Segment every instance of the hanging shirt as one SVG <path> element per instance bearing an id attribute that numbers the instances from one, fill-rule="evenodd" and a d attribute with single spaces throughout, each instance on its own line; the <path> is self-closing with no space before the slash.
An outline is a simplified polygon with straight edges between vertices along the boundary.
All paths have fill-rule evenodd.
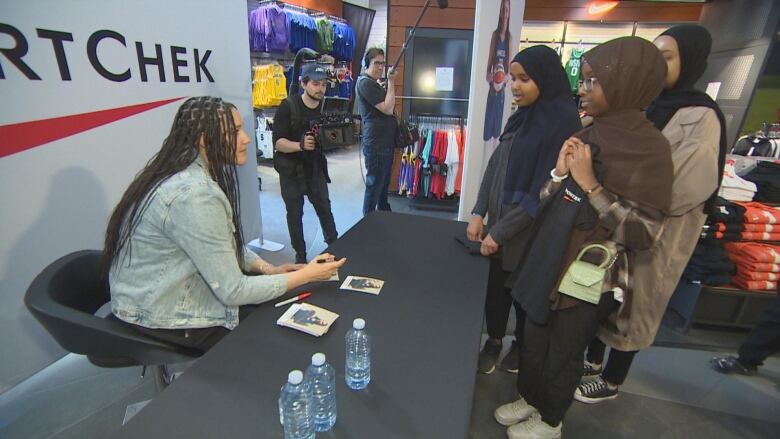
<path id="1" fill-rule="evenodd" d="M 465 128 L 460 128 L 456 133 L 456 139 L 458 146 L 459 157 L 463 160 L 465 159 L 464 153 L 465 135 Z M 458 169 L 455 185 L 455 190 L 457 195 L 460 195 L 461 191 L 463 172 L 464 166 L 459 166 Z"/>
<path id="2" fill-rule="evenodd" d="M 337 58 L 343 60 L 351 61 L 353 58 L 355 47 L 355 36 L 352 28 L 348 24 L 339 22 L 333 22 L 333 55 Z"/>
<path id="3" fill-rule="evenodd" d="M 317 49 L 317 42 L 318 28 L 314 19 L 308 15 L 295 11 L 287 10 L 286 14 L 291 36 L 290 41 L 290 50 L 295 53 L 303 48 Z"/>
<path id="4" fill-rule="evenodd" d="M 565 69 L 568 77 L 571 89 L 573 93 L 578 93 L 578 82 L 580 78 L 581 62 L 581 58 L 584 53 L 584 49 L 579 49 L 575 47 L 572 49 L 571 56 L 567 62 Z"/>
<path id="5" fill-rule="evenodd" d="M 322 53 L 329 53 L 333 51 L 334 33 L 334 26 L 328 18 L 321 18 L 316 21 L 317 29 L 317 49 Z"/>
<path id="6" fill-rule="evenodd" d="M 460 165 L 459 149 L 454 130 L 448 130 L 447 134 L 448 138 L 448 148 L 445 163 L 448 167 L 448 172 L 446 177 L 445 192 L 449 197 L 455 194 L 455 187 Z"/>

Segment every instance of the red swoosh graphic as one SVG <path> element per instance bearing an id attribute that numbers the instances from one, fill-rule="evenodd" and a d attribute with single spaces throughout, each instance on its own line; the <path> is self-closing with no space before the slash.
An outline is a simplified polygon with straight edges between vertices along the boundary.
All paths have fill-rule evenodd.
<path id="1" fill-rule="evenodd" d="M 59 117 L 0 126 L 0 158 L 27 150 L 44 144 L 64 138 L 144 112 L 183 99 L 183 97 L 169 99 L 122 107 Z"/>

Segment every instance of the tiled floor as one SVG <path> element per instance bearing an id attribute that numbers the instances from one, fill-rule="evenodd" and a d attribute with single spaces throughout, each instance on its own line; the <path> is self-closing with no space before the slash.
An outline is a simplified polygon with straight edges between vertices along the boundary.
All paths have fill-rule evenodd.
<path id="1" fill-rule="evenodd" d="M 616 400 L 597 405 L 573 404 L 564 423 L 564 438 L 776 438 L 780 429 L 780 357 L 771 358 L 756 377 L 730 377 L 713 372 L 707 365 L 713 351 L 658 347 L 654 347 L 638 353 L 631 373 Z M 154 397 L 155 389 L 151 374 L 144 379 L 140 378 L 141 368 L 105 369 L 94 367 L 82 356 L 69 355 L 0 396 L 0 439 L 74 439 L 110 437 L 121 425 L 127 405 Z M 330 187 L 333 210 L 338 229 L 343 233 L 361 218 L 363 186 L 357 149 L 333 153 L 328 159 L 333 183 Z M 515 397 L 515 376 L 498 370 L 490 375 L 477 375 L 469 437 L 474 439 L 505 438 L 505 430 L 492 419 L 492 410 Z M 265 237 L 288 246 L 278 253 L 263 253 L 264 257 L 275 263 L 292 259 L 287 232 L 283 205 L 279 196 L 278 178 L 272 168 L 261 166 L 259 170 L 263 179 L 263 191 L 260 195 Z M 690 341 L 698 345 L 723 346 L 732 353 L 745 334 L 696 329 L 689 335 L 667 333 L 662 336 L 677 346 Z M 325 248 L 315 213 L 307 202 L 305 209 L 304 223 L 310 258 Z M 414 210 L 404 198 L 390 198 L 393 210 L 454 218 L 454 213 Z"/>

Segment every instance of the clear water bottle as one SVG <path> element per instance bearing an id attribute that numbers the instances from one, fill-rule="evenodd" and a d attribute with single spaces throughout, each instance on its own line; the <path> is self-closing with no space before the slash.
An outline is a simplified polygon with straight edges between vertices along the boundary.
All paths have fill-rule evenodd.
<path id="1" fill-rule="evenodd" d="M 352 390 L 361 390 L 367 387 L 371 379 L 370 365 L 371 347 L 371 341 L 370 337 L 365 329 L 365 321 L 360 318 L 353 320 L 353 328 L 348 331 L 346 335 L 346 383 Z"/>
<path id="2" fill-rule="evenodd" d="M 281 406 L 281 414 L 283 419 L 284 435 L 285 439 L 313 439 L 315 435 L 310 387 L 303 380 L 303 373 L 299 370 L 292 370 L 288 376 L 288 381 L 283 388 L 279 399 Z"/>
<path id="3" fill-rule="evenodd" d="M 312 392 L 312 406 L 315 429 L 318 432 L 324 432 L 329 430 L 334 426 L 337 417 L 336 396 L 336 380 L 334 368 L 326 362 L 326 356 L 322 353 L 317 353 L 312 356 L 312 363 L 307 369 L 305 378 Z"/>

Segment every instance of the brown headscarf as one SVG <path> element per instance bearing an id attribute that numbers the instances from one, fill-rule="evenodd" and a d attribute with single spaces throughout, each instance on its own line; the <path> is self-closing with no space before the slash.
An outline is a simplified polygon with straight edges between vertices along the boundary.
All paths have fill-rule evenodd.
<path id="1" fill-rule="evenodd" d="M 637 37 L 621 37 L 602 44 L 584 54 L 584 58 L 593 71 L 604 92 L 610 108 L 606 114 L 595 117 L 592 125 L 574 135 L 584 142 L 597 145 L 601 149 L 597 156 L 603 165 L 603 187 L 609 191 L 642 206 L 665 212 L 670 208 L 673 167 L 670 144 L 657 128 L 646 118 L 643 111 L 661 92 L 668 67 L 662 55 L 652 43 Z"/>

